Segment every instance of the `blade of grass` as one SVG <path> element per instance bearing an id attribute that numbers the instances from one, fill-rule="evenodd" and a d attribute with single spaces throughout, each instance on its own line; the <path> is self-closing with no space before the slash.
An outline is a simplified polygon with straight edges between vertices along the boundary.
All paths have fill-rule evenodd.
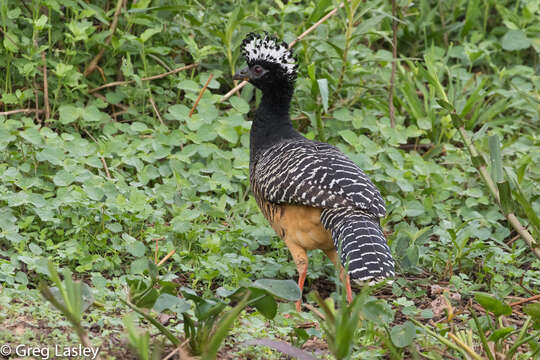
<path id="1" fill-rule="evenodd" d="M 152 324 L 164 335 L 169 339 L 173 345 L 178 346 L 180 345 L 180 340 L 176 337 L 166 328 L 157 320 L 150 315 L 142 311 L 132 304 L 125 300 L 121 298 L 118 299 L 126 305 L 131 309 L 136 312 L 143 317 Z"/>

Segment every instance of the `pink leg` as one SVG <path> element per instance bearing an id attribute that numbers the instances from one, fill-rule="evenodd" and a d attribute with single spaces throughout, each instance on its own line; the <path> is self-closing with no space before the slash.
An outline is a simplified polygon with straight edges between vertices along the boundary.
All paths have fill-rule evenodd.
<path id="1" fill-rule="evenodd" d="M 298 285 L 302 294 L 303 290 L 304 284 L 307 274 L 308 265 L 307 263 L 303 265 L 301 264 L 297 266 L 299 274 Z M 297 312 L 301 312 L 301 308 L 302 298 L 296 302 L 296 308 Z"/>

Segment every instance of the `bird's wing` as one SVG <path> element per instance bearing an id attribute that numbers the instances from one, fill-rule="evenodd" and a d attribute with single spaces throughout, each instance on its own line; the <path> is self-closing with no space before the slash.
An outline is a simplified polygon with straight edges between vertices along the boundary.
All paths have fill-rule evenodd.
<path id="1" fill-rule="evenodd" d="M 334 146 L 305 139 L 286 141 L 275 145 L 264 151 L 258 159 L 253 170 L 255 178 L 253 183 L 258 193 L 262 195 L 266 200 L 275 203 L 282 203 L 299 204 L 322 208 L 350 207 L 366 211 L 378 217 L 383 217 L 386 213 L 384 202 L 379 191 L 362 170 Z"/>

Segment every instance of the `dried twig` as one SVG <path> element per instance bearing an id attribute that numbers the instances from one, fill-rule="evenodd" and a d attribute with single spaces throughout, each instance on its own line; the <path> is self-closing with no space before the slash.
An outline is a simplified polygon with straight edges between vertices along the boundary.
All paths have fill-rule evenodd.
<path id="1" fill-rule="evenodd" d="M 44 111 L 40 109 L 36 109 L 26 108 L 25 109 L 21 109 L 13 110 L 8 111 L 0 112 L 0 116 L 6 116 L 15 114 L 20 113 L 26 113 L 24 114 L 31 113 L 40 113 Z"/>
<path id="2" fill-rule="evenodd" d="M 106 175 L 108 179 L 112 179 L 106 162 L 103 156 L 100 156 L 100 159 L 104 168 Z M 98 143 L 96 139 L 85 129 L 82 130 L 97 144 Z"/>
<path id="3" fill-rule="evenodd" d="M 318 309 L 311 305 L 307 303 L 302 303 L 302 306 L 306 308 L 314 313 L 318 316 L 323 320 L 325 320 L 325 315 L 321 313 Z"/>
<path id="4" fill-rule="evenodd" d="M 109 44 L 114 33 L 117 27 L 118 22 L 118 18 L 123 4 L 123 0 L 117 0 L 115 12 L 113 16 L 113 20 L 109 29 L 110 30 L 110 34 L 105 41 L 105 46 Z M 105 47 L 102 47 L 98 54 L 93 58 L 89 65 L 84 72 L 84 76 L 87 77 L 97 68 L 97 66 L 105 51 Z"/>
<path id="5" fill-rule="evenodd" d="M 35 120 L 40 126 L 41 128 L 41 120 L 39 116 L 40 111 L 39 106 L 39 95 L 37 89 L 37 84 L 34 77 L 32 81 L 32 85 L 34 92 L 35 100 L 34 104 L 35 108 Z"/>
<path id="6" fill-rule="evenodd" d="M 180 67 L 171 71 L 164 73 L 148 77 L 141 78 L 142 81 L 148 81 L 157 79 L 161 78 L 177 73 L 181 71 L 190 69 L 199 65 L 197 64 L 192 64 L 186 66 Z M 117 81 L 106 84 L 93 89 L 89 89 L 89 93 L 93 93 L 100 90 L 111 87 L 129 84 L 135 82 L 135 80 L 129 80 L 125 81 Z"/>
<path id="7" fill-rule="evenodd" d="M 43 64 L 43 80 L 44 98 L 45 116 L 45 120 L 48 120 L 50 117 L 50 109 L 48 93 L 48 86 L 47 65 L 45 52 L 41 52 L 41 56 Z"/>
<path id="8" fill-rule="evenodd" d="M 513 303 L 509 304 L 509 306 L 513 307 L 521 304 L 529 302 L 540 299 L 540 294 L 538 294 L 531 297 L 517 301 Z"/>
<path id="9" fill-rule="evenodd" d="M 166 126 L 159 112 L 151 94 L 150 95 L 149 100 L 155 113 L 159 120 L 161 124 L 161 125 Z"/>
<path id="10" fill-rule="evenodd" d="M 325 21 L 336 13 L 340 8 L 344 6 L 344 3 L 341 3 L 339 6 L 332 10 L 309 28 L 289 44 L 289 49 L 293 47 L 296 43 L 300 41 L 306 36 L 314 30 Z M 220 102 L 223 102 L 230 98 L 233 94 L 237 92 L 246 85 L 249 81 L 244 80 L 226 94 L 220 99 Z"/>
<path id="11" fill-rule="evenodd" d="M 104 169 L 106 173 L 107 178 L 110 179 L 111 179 L 111 176 L 106 162 L 103 156 L 100 156 L 101 161 L 104 167 Z"/>
<path id="12" fill-rule="evenodd" d="M 392 13 L 393 17 L 392 22 L 392 30 L 393 34 L 392 43 L 392 49 L 393 59 L 392 63 L 390 83 L 389 90 L 389 113 L 391 125 L 393 129 L 395 126 L 395 109 L 393 101 L 394 99 L 395 74 L 396 70 L 397 54 L 397 32 L 396 9 L 396 0 L 392 0 Z"/>
<path id="13" fill-rule="evenodd" d="M 175 254 L 176 250 L 174 249 L 172 250 L 162 259 L 161 259 L 157 265 L 160 266 L 166 262 L 169 258 Z"/>
<path id="14" fill-rule="evenodd" d="M 191 117 L 193 114 L 202 96 L 209 84 L 213 77 L 213 74 L 210 74 L 205 84 L 201 90 L 191 110 L 190 111 L 188 116 Z"/>

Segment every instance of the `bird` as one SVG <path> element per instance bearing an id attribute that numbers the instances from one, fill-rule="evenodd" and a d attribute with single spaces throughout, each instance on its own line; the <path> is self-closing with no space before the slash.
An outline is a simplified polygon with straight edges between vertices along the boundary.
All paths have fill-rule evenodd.
<path id="1" fill-rule="evenodd" d="M 321 249 L 335 265 L 341 268 L 341 277 L 345 284 L 348 302 L 352 301 L 351 279 L 363 283 L 378 282 L 395 275 L 393 258 L 380 225 L 380 219 L 386 215 L 386 208 L 380 192 L 361 169 L 336 147 L 326 143 L 307 139 L 294 128 L 290 116 L 290 109 L 298 67 L 296 58 L 286 43 L 266 33 L 248 33 L 241 45 L 241 53 L 248 66 L 234 73 L 233 80 L 246 80 L 263 93 L 250 130 L 250 159 L 249 163 L 250 187 L 259 208 L 278 236 L 284 241 L 292 256 L 299 274 L 298 285 L 302 293 L 308 269 L 308 250 Z M 296 310 L 300 312 L 301 298 L 296 303 Z"/>

